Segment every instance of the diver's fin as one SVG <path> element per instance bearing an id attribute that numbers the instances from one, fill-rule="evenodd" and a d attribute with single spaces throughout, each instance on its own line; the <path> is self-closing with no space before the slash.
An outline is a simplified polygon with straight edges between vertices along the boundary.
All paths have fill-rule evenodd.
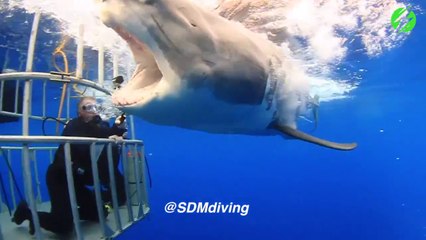
<path id="1" fill-rule="evenodd" d="M 296 129 L 294 129 L 288 126 L 282 126 L 275 124 L 274 128 L 285 134 L 295 138 L 298 139 L 316 144 L 322 146 L 338 150 L 352 150 L 357 147 L 357 143 L 337 143 L 318 138 L 311 135 L 305 133 Z"/>

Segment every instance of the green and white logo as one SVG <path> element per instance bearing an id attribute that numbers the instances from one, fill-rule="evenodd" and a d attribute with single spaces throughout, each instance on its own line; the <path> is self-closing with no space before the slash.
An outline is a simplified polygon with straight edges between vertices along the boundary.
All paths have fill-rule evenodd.
<path id="1" fill-rule="evenodd" d="M 391 24 L 394 29 L 398 29 L 401 24 L 401 27 L 399 31 L 400 33 L 402 32 L 407 33 L 409 32 L 415 27 L 416 23 L 416 16 L 413 11 L 410 11 L 407 15 L 406 12 L 410 10 L 407 9 L 402 7 L 395 10 L 392 15 L 391 20 Z M 403 18 L 404 13 L 405 14 L 406 19 Z M 404 24 L 400 23 L 404 22 Z"/>

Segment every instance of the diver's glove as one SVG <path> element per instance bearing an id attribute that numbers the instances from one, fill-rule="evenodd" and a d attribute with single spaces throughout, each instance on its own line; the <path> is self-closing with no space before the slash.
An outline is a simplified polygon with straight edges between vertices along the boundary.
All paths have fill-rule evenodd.
<path id="1" fill-rule="evenodd" d="M 83 168 L 78 164 L 74 162 L 72 162 L 72 165 L 71 165 L 73 173 L 77 175 L 83 176 L 85 173 L 86 172 L 84 168 Z"/>
<path id="2" fill-rule="evenodd" d="M 85 170 L 81 168 L 77 168 L 76 171 L 77 174 L 80 175 L 84 175 L 85 171 Z"/>
<path id="3" fill-rule="evenodd" d="M 91 182 L 92 180 L 92 176 L 91 171 L 88 170 L 81 167 L 80 167 L 73 165 L 73 174 L 75 174 L 74 176 L 81 180 L 85 182 Z"/>
<path id="4" fill-rule="evenodd" d="M 113 135 L 112 135 L 108 137 L 110 140 L 114 140 L 116 143 L 123 140 L 123 136 Z"/>

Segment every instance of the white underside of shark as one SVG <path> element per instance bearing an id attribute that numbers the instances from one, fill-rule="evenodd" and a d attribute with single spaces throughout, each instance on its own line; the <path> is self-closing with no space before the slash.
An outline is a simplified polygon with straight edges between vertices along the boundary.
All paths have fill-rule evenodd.
<path id="1" fill-rule="evenodd" d="M 117 32 L 129 44 L 138 67 L 128 84 L 112 95 L 114 103 L 128 112 L 156 124 L 175 126 L 215 133 L 230 133 L 263 135 L 286 134 L 299 139 L 335 149 L 348 150 L 355 148 L 357 144 L 339 144 L 320 139 L 296 130 L 296 119 L 307 106 L 309 95 L 306 89 L 306 81 L 281 49 L 264 37 L 245 28 L 241 24 L 227 20 L 203 8 L 188 0 L 129 0 L 125 1 L 115 0 L 107 0 L 102 3 L 102 21 Z"/>

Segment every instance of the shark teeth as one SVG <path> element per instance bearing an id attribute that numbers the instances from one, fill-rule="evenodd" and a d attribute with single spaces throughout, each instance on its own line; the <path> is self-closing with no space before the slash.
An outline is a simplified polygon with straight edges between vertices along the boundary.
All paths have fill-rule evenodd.
<path id="1" fill-rule="evenodd" d="M 124 87 L 113 94 L 112 99 L 113 103 L 120 106 L 126 106 L 135 104 L 141 101 L 143 101 L 144 97 L 143 96 L 143 88 L 139 89 L 133 89 L 128 87 Z"/>
<path id="2" fill-rule="evenodd" d="M 158 66 L 154 56 L 147 45 L 120 26 L 115 26 L 114 29 L 128 44 L 134 56 L 134 59 L 137 65 L 135 70 L 129 82 L 122 88 L 113 94 L 113 103 L 120 106 L 125 106 L 134 105 L 145 100 L 144 95 L 149 94 L 144 88 L 148 88 L 152 90 L 151 85 L 156 85 L 163 77 L 162 73 Z"/>

